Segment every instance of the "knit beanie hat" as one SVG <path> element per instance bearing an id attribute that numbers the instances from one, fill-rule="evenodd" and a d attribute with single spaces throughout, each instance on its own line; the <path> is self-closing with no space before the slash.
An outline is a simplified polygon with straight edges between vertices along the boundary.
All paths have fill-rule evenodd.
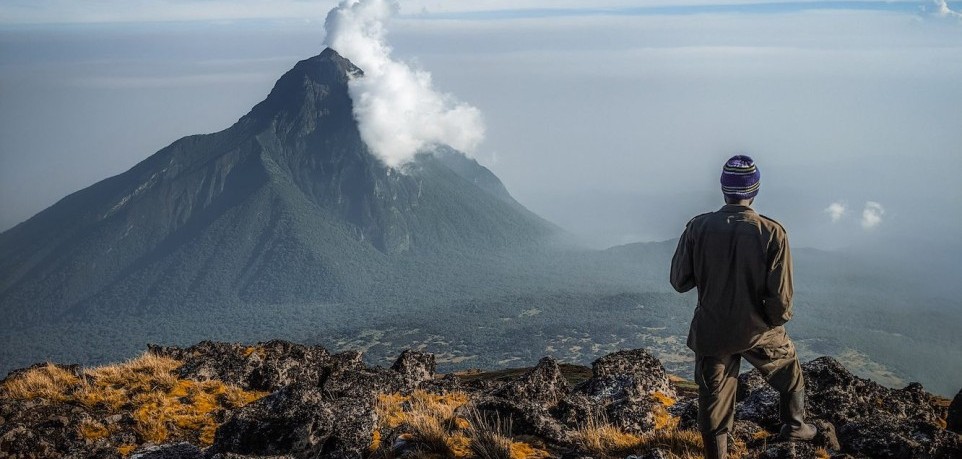
<path id="1" fill-rule="evenodd" d="M 720 180 L 723 193 L 726 197 L 741 199 L 750 199 L 756 196 L 758 192 L 760 184 L 760 173 L 751 157 L 744 155 L 736 155 L 729 159 L 724 165 Z"/>

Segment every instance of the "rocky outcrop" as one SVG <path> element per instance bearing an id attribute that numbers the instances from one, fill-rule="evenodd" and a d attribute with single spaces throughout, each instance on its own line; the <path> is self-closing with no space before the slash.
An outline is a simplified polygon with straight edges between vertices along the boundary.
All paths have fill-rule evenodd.
<path id="1" fill-rule="evenodd" d="M 215 379 L 250 389 L 272 391 L 296 382 L 317 384 L 327 376 L 327 371 L 337 364 L 337 359 L 322 347 L 297 344 L 276 340 L 251 346 L 218 342 L 204 341 L 188 348 L 167 347 L 148 345 L 149 351 L 155 354 L 172 358 L 184 362 L 179 371 L 181 377 L 202 380 Z"/>
<path id="2" fill-rule="evenodd" d="M 391 369 L 400 374 L 410 384 L 414 384 L 433 379 L 435 374 L 436 364 L 434 355 L 412 350 L 404 350 L 393 364 Z"/>
<path id="3" fill-rule="evenodd" d="M 217 453 L 232 453 L 262 456 L 287 455 L 297 458 L 312 458 L 320 456 L 360 457 L 369 448 L 376 436 L 377 418 L 374 405 L 378 394 L 411 392 L 422 382 L 433 380 L 435 365 L 434 356 L 414 351 L 405 351 L 390 369 L 364 366 L 360 353 L 354 352 L 341 353 L 322 360 L 325 366 L 315 371 L 300 371 L 295 373 L 307 376 L 237 411 L 219 428 L 211 451 Z"/>
<path id="4" fill-rule="evenodd" d="M 278 391 L 267 397 L 245 407 L 232 415 L 217 431 L 212 452 L 225 452 L 256 455 L 290 454 L 299 457 L 315 457 L 323 452 L 333 452 L 335 423 L 339 415 L 334 411 L 332 402 L 326 398 L 319 388 L 292 385 Z"/>
<path id="5" fill-rule="evenodd" d="M 142 448 L 131 455 L 129 459 L 203 459 L 204 453 L 201 449 L 196 446 L 189 443 L 182 442 L 177 443 L 158 445 L 152 445 Z"/>
<path id="6" fill-rule="evenodd" d="M 946 421 L 947 429 L 956 433 L 962 434 L 962 389 L 961 388 L 949 406 Z"/>
<path id="7" fill-rule="evenodd" d="M 889 389 L 869 380 L 855 376 L 836 360 L 829 357 L 823 357 L 802 365 L 807 388 L 807 412 L 810 418 L 822 422 L 822 430 L 829 429 L 828 422 L 836 430 L 840 451 L 858 457 L 918 458 L 923 457 L 962 457 L 962 437 L 944 429 L 945 409 L 940 406 L 936 398 L 923 390 L 921 385 L 913 383 L 902 389 Z M 756 370 L 740 376 L 741 391 L 736 411 L 736 419 L 753 423 L 771 431 L 776 431 L 778 424 L 778 394 L 766 384 Z"/>
<path id="8" fill-rule="evenodd" d="M 616 352 L 598 359 L 592 365 L 592 377 L 577 386 L 572 393 L 556 411 L 568 426 L 574 428 L 589 419 L 604 419 L 629 433 L 641 433 L 653 430 L 659 422 L 658 416 L 668 417 L 666 408 L 675 403 L 676 394 L 660 361 L 643 349 Z"/>
<path id="9" fill-rule="evenodd" d="M 434 355 L 409 350 L 402 353 L 390 368 L 366 366 L 358 352 L 331 353 L 320 347 L 274 341 L 251 346 L 206 342 L 186 348 L 151 347 L 151 352 L 181 361 L 175 376 L 199 381 L 220 380 L 248 390 L 264 389 L 271 394 L 225 412 L 207 444 L 176 442 L 155 445 L 136 431 L 131 415 L 104 416 L 95 409 L 42 397 L 27 399 L 4 396 L 0 401 L 0 457 L 121 457 L 124 453 L 139 459 L 188 458 L 201 459 L 367 457 L 376 449 L 400 458 L 407 451 L 446 456 L 480 438 L 475 424 L 495 420 L 496 430 L 485 433 L 494 445 L 521 441 L 544 457 L 675 457 L 668 446 L 601 454 L 585 441 L 585 432 L 602 424 L 611 427 L 626 439 L 693 428 L 697 407 L 692 393 L 676 390 L 660 362 L 644 349 L 620 351 L 595 360 L 589 377 L 582 366 L 576 381 L 555 359 L 543 358 L 532 368 L 522 371 L 503 371 L 475 377 L 436 374 Z M 826 452 L 834 457 L 947 458 L 962 457 L 962 436 L 944 428 L 957 425 L 959 396 L 950 407 L 915 384 L 893 390 L 853 375 L 834 359 L 822 358 L 803 364 L 808 390 L 808 411 L 820 434 L 811 444 L 778 442 L 778 396 L 755 371 L 741 375 L 733 446 L 756 458 L 810 458 Z M 79 426 L 92 423 L 112 433 L 80 435 Z M 77 366 L 61 366 L 64 375 L 81 376 Z M 440 417 L 417 421 L 426 411 Z M 26 370 L 12 373 L 8 381 L 22 376 Z M 684 446 L 684 434 L 674 441 Z M 404 411 L 419 407 L 422 413 Z M 418 428 L 435 432 L 428 436 Z"/>
<path id="10" fill-rule="evenodd" d="M 549 357 L 545 357 L 532 369 L 519 378 L 495 387 L 477 400 L 474 407 L 484 413 L 504 419 L 508 419 L 514 429 L 521 433 L 540 437 L 556 443 L 570 442 L 570 434 L 567 428 L 551 415 L 551 411 L 569 392 L 569 388 L 557 362 Z"/>

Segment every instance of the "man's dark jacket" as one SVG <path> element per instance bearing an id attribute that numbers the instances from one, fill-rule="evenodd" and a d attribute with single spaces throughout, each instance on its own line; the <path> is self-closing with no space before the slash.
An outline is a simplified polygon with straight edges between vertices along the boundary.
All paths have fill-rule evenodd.
<path id="1" fill-rule="evenodd" d="M 697 216 L 688 223 L 680 239 L 672 261 L 670 280 L 676 290 L 683 293 L 698 286 L 698 304 L 692 321 L 687 344 L 698 355 L 726 355 L 737 354 L 760 345 L 771 345 L 787 338 L 783 326 L 792 316 L 792 264 L 786 231 L 779 223 L 757 213 L 748 206 L 726 205 L 718 211 Z"/>

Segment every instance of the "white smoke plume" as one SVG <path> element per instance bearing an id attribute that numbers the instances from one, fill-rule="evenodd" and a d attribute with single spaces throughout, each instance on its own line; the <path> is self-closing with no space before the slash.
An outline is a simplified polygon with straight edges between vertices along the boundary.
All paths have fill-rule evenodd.
<path id="1" fill-rule="evenodd" d="M 831 219 L 832 223 L 836 223 L 845 215 L 847 211 L 846 206 L 844 202 L 838 201 L 839 202 L 834 202 L 827 207 L 824 211 L 829 214 Z"/>
<path id="2" fill-rule="evenodd" d="M 362 139 L 385 164 L 392 167 L 399 167 L 412 159 L 417 152 L 438 144 L 445 144 L 471 155 L 483 138 L 485 131 L 480 111 L 474 107 L 456 100 L 454 96 L 434 90 L 430 73 L 391 58 L 392 48 L 386 43 L 386 24 L 399 10 L 398 2 L 389 0 L 342 0 L 339 5 L 329 12 L 325 21 L 326 35 L 325 44 L 364 70 L 364 76 L 351 81 L 349 87 Z"/>
<path id="3" fill-rule="evenodd" d="M 958 19 L 962 19 L 962 13 L 950 9 L 946 0 L 933 0 L 937 7 L 937 14 L 942 17 L 952 17 Z"/>
<path id="4" fill-rule="evenodd" d="M 885 213 L 885 210 L 880 203 L 872 201 L 867 201 L 863 210 L 861 222 L 863 229 L 869 230 L 878 226 L 882 221 L 882 217 Z"/>

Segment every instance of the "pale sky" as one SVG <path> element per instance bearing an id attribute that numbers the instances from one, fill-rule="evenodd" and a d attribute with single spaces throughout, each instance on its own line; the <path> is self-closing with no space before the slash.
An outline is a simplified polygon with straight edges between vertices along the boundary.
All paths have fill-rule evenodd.
<path id="1" fill-rule="evenodd" d="M 742 152 L 755 156 L 764 177 L 756 207 L 784 223 L 796 244 L 831 249 L 870 241 L 955 241 L 962 218 L 962 109 L 962 2 L 907 1 L 791 2 L 711 1 L 528 1 L 401 1 L 401 15 L 388 25 L 394 56 L 432 73 L 435 86 L 480 109 L 488 130 L 476 158 L 497 173 L 520 202 L 596 246 L 675 237 L 690 216 L 717 208 L 719 167 L 730 154 Z M 0 231 L 19 223 L 68 194 L 123 171 L 182 136 L 225 129 L 268 93 L 274 81 L 297 61 L 322 51 L 324 17 L 335 1 L 171 0 L 26 1 L 6 0 L 0 4 Z"/>

